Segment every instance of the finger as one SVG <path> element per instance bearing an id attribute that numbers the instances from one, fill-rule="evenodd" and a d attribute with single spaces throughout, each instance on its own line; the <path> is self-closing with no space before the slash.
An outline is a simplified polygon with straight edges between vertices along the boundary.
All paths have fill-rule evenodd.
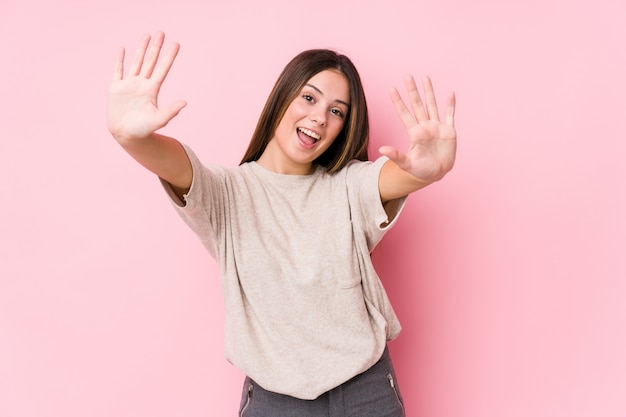
<path id="1" fill-rule="evenodd" d="M 186 102 L 182 100 L 178 100 L 170 105 L 167 109 L 166 112 L 170 117 L 169 118 L 170 120 L 176 116 L 187 104 Z"/>
<path id="2" fill-rule="evenodd" d="M 153 75 L 153 79 L 159 83 L 163 82 L 169 72 L 178 53 L 180 46 L 178 43 L 174 43 L 168 51 L 154 71 Z"/>
<path id="3" fill-rule="evenodd" d="M 164 127 L 166 125 L 175 117 L 179 114 L 179 112 L 188 104 L 182 100 L 178 100 L 167 107 L 167 108 L 160 112 L 160 127 Z"/>
<path id="4" fill-rule="evenodd" d="M 405 104 L 396 88 L 390 88 L 389 93 L 390 97 L 396 111 L 405 127 L 405 128 L 409 129 L 416 125 L 416 121 L 415 118 L 408 109 Z"/>
<path id="5" fill-rule="evenodd" d="M 141 75 L 147 78 L 151 76 L 158 60 L 163 43 L 164 39 L 164 32 L 157 32 L 154 37 L 147 50 L 141 72 Z"/>
<path id="6" fill-rule="evenodd" d="M 405 80 L 406 87 L 408 92 L 411 104 L 415 117 L 419 123 L 428 119 L 428 115 L 426 109 L 425 109 L 421 99 L 413 76 L 408 76 Z"/>
<path id="7" fill-rule="evenodd" d="M 406 163 L 406 155 L 395 148 L 391 146 L 383 146 L 379 148 L 379 152 L 383 155 L 387 157 L 401 167 L 404 167 Z"/>
<path id="8" fill-rule="evenodd" d="M 113 80 L 117 81 L 118 80 L 123 80 L 124 66 L 125 49 L 121 47 L 116 56 L 116 58 L 113 76 Z"/>
<path id="9" fill-rule="evenodd" d="M 455 93 L 451 92 L 449 96 L 448 103 L 448 105 L 446 111 L 445 123 L 450 126 L 454 127 L 454 117 L 455 113 L 456 101 Z"/>
<path id="10" fill-rule="evenodd" d="M 431 120 L 439 121 L 439 116 L 434 91 L 431 80 L 428 76 L 423 77 L 423 81 L 427 111 L 428 114 Z"/>
<path id="11" fill-rule="evenodd" d="M 150 41 L 150 35 L 144 35 L 138 46 L 133 59 L 130 69 L 129 74 L 134 76 L 138 75 L 141 71 L 142 66 L 147 47 Z"/>

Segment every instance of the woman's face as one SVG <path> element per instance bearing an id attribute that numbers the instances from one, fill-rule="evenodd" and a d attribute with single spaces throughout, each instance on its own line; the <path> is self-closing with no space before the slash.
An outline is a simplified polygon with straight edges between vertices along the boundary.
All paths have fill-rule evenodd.
<path id="1" fill-rule="evenodd" d="M 324 70 L 311 78 L 305 85 L 288 107 L 273 136 L 257 163 L 276 173 L 300 175 L 312 173 L 312 162 L 322 154 L 333 142 L 343 128 L 350 106 L 349 86 L 346 77 L 340 72 L 333 70 Z"/>

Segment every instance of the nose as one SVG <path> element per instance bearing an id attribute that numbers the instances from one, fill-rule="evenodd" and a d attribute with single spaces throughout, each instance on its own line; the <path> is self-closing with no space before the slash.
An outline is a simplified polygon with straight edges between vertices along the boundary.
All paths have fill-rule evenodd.
<path id="1" fill-rule="evenodd" d="M 321 109 L 315 109 L 315 110 L 311 112 L 310 117 L 309 117 L 311 121 L 321 126 L 325 126 L 327 120 L 327 116 L 325 111 Z"/>

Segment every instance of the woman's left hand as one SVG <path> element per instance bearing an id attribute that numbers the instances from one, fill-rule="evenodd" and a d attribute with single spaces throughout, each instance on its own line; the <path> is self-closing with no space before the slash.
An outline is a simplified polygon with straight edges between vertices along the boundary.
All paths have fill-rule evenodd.
<path id="1" fill-rule="evenodd" d="M 409 140 L 409 149 L 405 154 L 390 146 L 383 146 L 378 150 L 394 162 L 403 170 L 409 173 L 422 182 L 429 183 L 439 180 L 453 168 L 456 154 L 456 131 L 454 126 L 455 94 L 450 92 L 444 120 L 440 122 L 439 115 L 432 83 L 428 77 L 423 77 L 423 85 L 425 100 L 425 106 L 421 99 L 413 76 L 406 78 L 406 87 L 408 91 L 412 113 L 408 108 L 395 87 L 390 92 L 391 100 L 407 131 Z"/>

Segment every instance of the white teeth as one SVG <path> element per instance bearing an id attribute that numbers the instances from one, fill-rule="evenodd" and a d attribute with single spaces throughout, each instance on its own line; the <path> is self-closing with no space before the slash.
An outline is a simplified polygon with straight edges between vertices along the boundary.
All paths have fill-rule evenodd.
<path id="1" fill-rule="evenodd" d="M 308 129 L 304 128 L 298 128 L 298 130 L 310 137 L 311 137 L 316 140 L 318 140 L 322 137 L 316 133 Z"/>

